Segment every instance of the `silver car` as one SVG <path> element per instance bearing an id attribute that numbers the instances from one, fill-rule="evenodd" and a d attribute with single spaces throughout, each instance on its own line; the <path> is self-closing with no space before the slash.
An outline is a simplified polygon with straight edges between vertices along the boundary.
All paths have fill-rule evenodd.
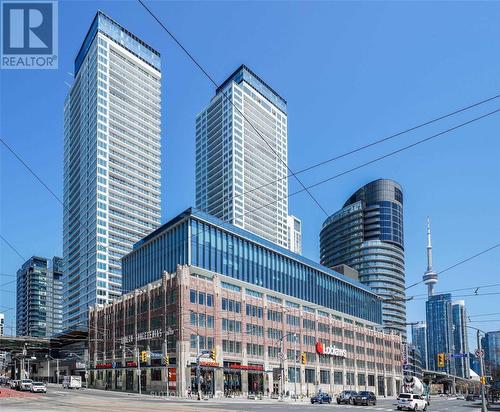
<path id="1" fill-rule="evenodd" d="M 31 379 L 24 379 L 20 381 L 20 385 L 19 386 L 21 391 L 31 391 L 31 389 L 33 382 Z"/>
<path id="2" fill-rule="evenodd" d="M 42 382 L 34 382 L 32 383 L 31 392 L 35 393 L 39 392 L 44 393 L 48 392 L 47 391 L 46 385 Z"/>

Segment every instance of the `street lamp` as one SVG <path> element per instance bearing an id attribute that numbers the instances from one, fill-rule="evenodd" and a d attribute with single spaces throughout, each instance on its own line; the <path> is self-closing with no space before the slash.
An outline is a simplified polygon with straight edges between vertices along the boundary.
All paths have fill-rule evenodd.
<path id="1" fill-rule="evenodd" d="M 480 369 L 481 381 L 480 379 L 481 397 L 482 401 L 481 408 L 481 412 L 487 412 L 487 408 L 485 392 L 485 384 L 483 384 L 482 379 L 484 375 L 485 370 L 484 363 L 484 358 L 482 348 L 481 346 L 480 333 L 486 334 L 485 332 L 475 327 L 470 326 L 466 324 L 466 327 L 473 329 L 477 331 L 477 343 L 478 353 L 480 362 Z"/>

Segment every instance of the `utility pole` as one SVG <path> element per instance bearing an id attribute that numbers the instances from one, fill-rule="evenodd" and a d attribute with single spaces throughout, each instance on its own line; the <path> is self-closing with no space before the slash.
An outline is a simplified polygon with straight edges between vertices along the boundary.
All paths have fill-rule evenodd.
<path id="1" fill-rule="evenodd" d="M 485 384 L 483 384 L 482 379 L 485 373 L 484 362 L 484 358 L 481 345 L 480 332 L 481 331 L 477 330 L 477 342 L 478 352 L 480 359 L 480 370 L 481 380 L 480 384 L 481 392 L 481 397 L 482 403 L 481 408 L 481 412 L 487 412 L 486 400 L 485 395 Z"/>
<path id="2" fill-rule="evenodd" d="M 296 349 L 297 341 L 297 334 L 294 334 L 294 385 L 295 399 L 295 403 L 297 400 L 297 353 Z"/>
<path id="3" fill-rule="evenodd" d="M 57 358 L 56 361 L 56 372 L 57 380 L 57 384 L 59 384 L 59 378 L 60 374 L 59 369 L 59 358 Z"/>
<path id="4" fill-rule="evenodd" d="M 138 346 L 136 351 L 137 353 L 137 364 L 138 382 L 138 390 L 140 396 L 142 394 L 141 383 L 141 375 L 140 360 L 139 353 L 139 349 Z"/>
<path id="5" fill-rule="evenodd" d="M 201 354 L 200 353 L 200 349 L 199 334 L 197 334 L 197 356 L 196 363 L 197 361 L 196 368 L 196 372 L 197 392 L 197 396 L 198 400 L 201 400 L 200 381 L 200 358 Z"/>

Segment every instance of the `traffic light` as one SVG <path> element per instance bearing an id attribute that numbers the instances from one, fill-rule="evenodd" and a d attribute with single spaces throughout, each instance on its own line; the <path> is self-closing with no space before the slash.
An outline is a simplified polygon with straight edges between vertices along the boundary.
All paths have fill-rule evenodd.
<path id="1" fill-rule="evenodd" d="M 148 352 L 146 351 L 142 351 L 141 354 L 141 362 L 146 363 L 148 358 Z"/>
<path id="2" fill-rule="evenodd" d="M 211 360 L 216 361 L 217 355 L 217 353 L 215 347 L 210 351 L 210 359 L 213 359 Z"/>
<path id="3" fill-rule="evenodd" d="M 170 363 L 169 356 L 167 353 L 164 357 L 164 361 L 165 365 L 169 365 Z"/>
<path id="4" fill-rule="evenodd" d="M 481 376 L 480 379 L 480 383 L 483 385 L 487 384 L 486 383 L 486 378 L 485 376 Z"/>
<path id="5" fill-rule="evenodd" d="M 438 359 L 438 367 L 440 368 L 444 368 L 445 366 L 445 359 L 446 361 L 445 353 L 438 353 L 437 357 Z"/>
<path id="6" fill-rule="evenodd" d="M 306 365 L 307 359 L 306 354 L 305 352 L 301 352 L 300 358 L 300 362 L 302 365 Z"/>

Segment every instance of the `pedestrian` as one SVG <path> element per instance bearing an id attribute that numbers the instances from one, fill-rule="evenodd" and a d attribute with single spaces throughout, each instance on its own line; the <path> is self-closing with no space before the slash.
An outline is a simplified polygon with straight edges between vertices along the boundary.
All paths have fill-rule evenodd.
<path id="1" fill-rule="evenodd" d="M 192 398 L 192 394 L 191 387 L 188 387 L 188 391 L 187 389 L 188 394 L 188 398 Z"/>

